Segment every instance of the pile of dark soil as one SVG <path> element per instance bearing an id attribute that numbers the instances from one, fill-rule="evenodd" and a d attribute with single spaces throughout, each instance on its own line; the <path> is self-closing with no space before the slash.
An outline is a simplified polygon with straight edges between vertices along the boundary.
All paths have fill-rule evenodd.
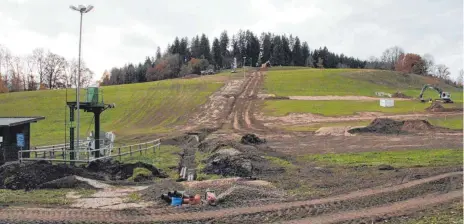
<path id="1" fill-rule="evenodd" d="M 241 202 L 253 200 L 260 200 L 274 198 L 281 198 L 286 195 L 282 193 L 275 192 L 274 190 L 261 187 L 236 186 L 229 189 L 218 196 L 218 203 L 225 203 L 240 204 Z"/>
<path id="2" fill-rule="evenodd" d="M 351 129 L 347 131 L 352 134 L 357 133 L 371 133 L 394 134 L 402 134 L 410 132 L 425 131 L 432 130 L 436 128 L 427 121 L 425 120 L 414 120 L 396 121 L 391 119 L 385 118 L 376 118 L 366 127 Z"/>
<path id="3" fill-rule="evenodd" d="M 435 101 L 427 108 L 424 110 L 431 112 L 458 112 L 463 111 L 463 108 L 461 107 L 447 108 L 443 107 L 441 102 L 437 101 Z"/>
<path id="4" fill-rule="evenodd" d="M 443 112 L 447 109 L 443 107 L 440 102 L 433 102 L 427 109 L 426 107 L 426 111 L 437 112 Z"/>
<path id="5" fill-rule="evenodd" d="M 62 178 L 50 181 L 39 185 L 37 188 L 42 189 L 54 189 L 69 188 L 90 189 L 96 189 L 96 188 L 86 182 L 77 179 L 76 176 L 67 176 Z"/>
<path id="6" fill-rule="evenodd" d="M 66 177 L 75 175 L 98 180 L 125 180 L 132 176 L 134 168 L 141 167 L 150 170 L 155 177 L 165 178 L 167 175 L 155 167 L 151 165 L 139 162 L 132 164 L 122 164 L 117 161 L 107 160 L 99 160 L 91 163 L 87 166 L 76 167 L 64 164 L 60 164 L 54 165 L 46 161 L 22 162 L 10 162 L 6 163 L 0 167 L 0 188 L 15 189 L 27 189 L 25 190 L 48 187 L 73 187 L 80 185 L 70 177 L 69 179 L 61 179 Z"/>
<path id="7" fill-rule="evenodd" d="M 119 161 L 109 160 L 98 160 L 90 163 L 86 168 L 88 171 L 98 173 L 98 172 L 106 174 L 110 180 L 125 180 L 132 176 L 135 168 L 144 168 L 150 171 L 154 177 L 165 178 L 169 176 L 152 165 L 141 162 L 131 163 L 120 163 Z"/>
<path id="8" fill-rule="evenodd" d="M 392 134 L 396 134 L 403 133 L 402 129 L 401 131 L 403 125 L 403 121 L 396 121 L 391 119 L 385 118 L 375 118 L 369 125 L 365 127 L 360 128 L 356 128 L 348 130 L 348 132 L 352 134 L 359 133 L 375 133 Z"/>
<path id="9" fill-rule="evenodd" d="M 267 143 L 265 139 L 261 139 L 257 136 L 254 134 L 245 134 L 241 139 L 241 143 L 243 144 L 254 145 Z"/>
<path id="10" fill-rule="evenodd" d="M 392 93 L 392 97 L 397 98 L 413 98 L 411 97 L 406 95 L 398 91 L 399 92 L 397 92 L 393 94 Z"/>
<path id="11" fill-rule="evenodd" d="M 184 186 L 180 184 L 171 179 L 160 179 L 153 184 L 148 188 L 140 192 L 143 198 L 147 200 L 157 200 L 162 201 L 161 199 L 161 195 L 166 193 L 170 191 L 180 191 L 184 190 Z"/>
<path id="12" fill-rule="evenodd" d="M 260 153 L 255 153 L 251 151 L 241 151 L 232 147 L 227 149 L 221 149 L 219 150 L 204 161 L 203 161 L 206 165 L 202 172 L 209 174 L 214 174 L 224 176 L 252 177 L 257 175 L 274 173 L 273 174 L 286 172 L 282 167 L 277 167 L 272 164 L 266 159 L 262 157 Z"/>
<path id="13" fill-rule="evenodd" d="M 6 163 L 0 167 L 0 188 L 15 189 L 25 189 L 27 190 L 37 188 L 39 185 L 71 175 L 76 175 L 100 180 L 104 179 L 104 176 L 98 173 L 92 173 L 83 168 L 75 167 L 71 167 L 63 164 L 53 165 L 51 163 L 44 161 L 39 161 L 37 162 L 25 162 L 21 163 L 17 162 L 10 162 Z"/>

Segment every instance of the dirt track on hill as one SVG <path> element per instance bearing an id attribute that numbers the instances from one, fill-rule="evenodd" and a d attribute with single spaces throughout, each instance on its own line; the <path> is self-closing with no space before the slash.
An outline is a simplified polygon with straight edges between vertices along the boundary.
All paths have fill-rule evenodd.
<path id="1" fill-rule="evenodd" d="M 252 72 L 247 79 L 247 83 L 242 93 L 240 94 L 235 102 L 231 115 L 232 115 L 232 125 L 234 130 L 241 131 L 249 130 L 250 131 L 263 131 L 267 129 L 264 125 L 260 124 L 254 117 L 254 113 L 257 103 L 257 98 L 258 92 L 262 83 L 264 79 L 264 74 L 259 71 L 255 72 Z"/>
<path id="2" fill-rule="evenodd" d="M 379 194 L 391 193 L 405 189 L 455 176 L 462 175 L 462 172 L 452 172 L 418 180 L 416 180 L 390 187 L 365 189 L 333 197 L 303 201 L 298 201 L 265 205 L 258 207 L 244 207 L 229 209 L 225 209 L 214 211 L 195 212 L 173 213 L 169 213 L 169 209 L 146 209 L 111 211 L 107 210 L 69 209 L 56 208 L 52 209 L 38 208 L 5 208 L 0 210 L 0 219 L 11 223 L 15 222 L 32 220 L 51 221 L 68 221 L 66 220 L 79 221 L 110 222 L 115 223 L 153 222 L 154 221 L 169 222 L 182 221 L 182 222 L 195 220 L 200 221 L 212 220 L 230 217 L 254 214 L 273 211 L 277 212 L 284 209 L 293 209 L 316 205 L 324 205 L 373 196 Z M 435 195 L 434 199 L 430 201 L 436 203 L 448 201 L 462 196 L 462 190 L 458 191 L 454 191 L 448 194 L 441 194 Z M 406 201 L 408 209 L 419 208 L 423 205 L 420 200 L 416 200 Z M 379 213 L 397 209 L 402 206 L 392 206 L 374 210 Z M 351 216 L 356 219 L 361 213 L 354 213 Z M 258 221 L 254 219 L 254 224 Z"/>

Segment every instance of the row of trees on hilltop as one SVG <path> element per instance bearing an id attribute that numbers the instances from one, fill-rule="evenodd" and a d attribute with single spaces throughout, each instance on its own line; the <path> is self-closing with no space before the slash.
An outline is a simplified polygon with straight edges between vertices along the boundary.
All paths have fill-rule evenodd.
<path id="1" fill-rule="evenodd" d="M 375 56 L 370 57 L 365 66 L 365 68 L 372 69 L 378 69 L 389 70 L 407 73 L 412 73 L 425 76 L 431 76 L 436 77 L 445 81 L 446 83 L 459 86 L 463 86 L 463 79 L 464 71 L 461 69 L 456 80 L 451 79 L 449 68 L 443 64 L 435 64 L 433 56 L 429 54 L 426 54 L 422 56 L 414 53 L 406 53 L 401 47 L 395 46 L 385 50 L 382 54 L 380 58 L 374 57 Z"/>
<path id="2" fill-rule="evenodd" d="M 364 68 L 367 62 L 342 54 L 338 54 L 331 52 L 325 47 L 311 49 L 306 41 L 301 41 L 298 36 L 288 35 L 277 35 L 269 32 L 258 35 L 248 30 L 244 31 L 240 30 L 235 34 L 230 37 L 226 31 L 222 32 L 219 37 L 215 37 L 212 41 L 204 34 L 196 36 L 192 38 L 185 37 L 181 38 L 177 37 L 168 45 L 163 53 L 160 47 L 157 48 L 155 57 L 146 57 L 145 61 L 137 64 L 128 64 L 119 68 L 112 68 L 109 72 L 105 72 L 101 84 L 104 85 L 114 85 L 175 78 L 190 74 L 200 74 L 201 70 L 212 69 L 218 70 L 231 68 L 233 66 L 234 58 L 236 58 L 238 67 L 244 66 L 242 65 L 257 67 L 266 62 L 274 66 L 302 66 L 322 68 Z"/>
<path id="3" fill-rule="evenodd" d="M 31 54 L 23 56 L 13 55 L 9 49 L 0 44 L 0 93 L 24 91 L 33 91 L 41 89 L 54 89 L 75 87 L 77 83 L 78 63 L 76 59 L 66 60 L 64 57 L 41 48 L 34 49 Z M 94 73 L 81 62 L 81 70 L 80 85 L 84 87 L 89 85 L 92 79 Z"/>

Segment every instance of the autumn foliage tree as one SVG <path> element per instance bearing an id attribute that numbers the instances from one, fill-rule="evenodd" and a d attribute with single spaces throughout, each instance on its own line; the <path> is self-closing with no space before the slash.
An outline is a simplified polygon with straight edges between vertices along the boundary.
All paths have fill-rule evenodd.
<path id="1" fill-rule="evenodd" d="M 427 73 L 426 65 L 423 59 L 419 55 L 411 53 L 407 53 L 409 54 L 401 54 L 397 61 L 395 65 L 395 70 L 400 72 L 409 73 L 413 73 L 423 75 Z"/>

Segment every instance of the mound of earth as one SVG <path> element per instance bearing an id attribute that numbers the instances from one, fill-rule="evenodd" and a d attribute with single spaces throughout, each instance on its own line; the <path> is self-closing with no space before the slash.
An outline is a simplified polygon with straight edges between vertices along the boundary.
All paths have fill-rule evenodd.
<path id="1" fill-rule="evenodd" d="M 96 189 L 95 187 L 91 185 L 84 181 L 80 180 L 73 175 L 74 176 L 68 176 L 58 179 L 47 182 L 39 185 L 37 188 L 42 189 L 53 189 L 70 188 L 91 189 Z"/>
<path id="2" fill-rule="evenodd" d="M 427 107 L 426 110 L 426 111 L 437 112 L 441 112 L 445 111 L 445 109 L 441 104 L 440 102 L 434 102 L 430 105 L 432 106 Z"/>
<path id="3" fill-rule="evenodd" d="M 166 193 L 170 191 L 180 191 L 184 190 L 184 186 L 183 185 L 178 183 L 171 179 L 161 179 L 160 181 L 156 181 L 156 182 L 146 189 L 145 189 L 140 192 L 142 197 L 143 198 L 149 200 L 157 200 L 162 201 L 161 199 L 161 195 Z"/>
<path id="4" fill-rule="evenodd" d="M 393 94 L 392 95 L 393 98 L 413 98 L 411 97 L 406 95 L 398 91 L 399 92 L 397 92 Z"/>
<path id="5" fill-rule="evenodd" d="M 461 107 L 447 108 L 443 107 L 441 102 L 437 101 L 435 101 L 427 108 L 424 110 L 431 112 L 456 112 L 463 111 L 463 108 Z"/>
<path id="6" fill-rule="evenodd" d="M 151 171 L 153 177 L 165 178 L 169 176 L 163 172 L 152 165 L 141 162 L 131 163 L 120 163 L 119 161 L 109 160 L 98 160 L 90 163 L 89 164 L 86 169 L 92 172 L 102 172 L 108 175 L 110 180 L 125 180 L 132 176 L 135 168 L 144 168 Z"/>
<path id="7" fill-rule="evenodd" d="M 233 186 L 224 192 L 218 195 L 217 199 L 219 203 L 226 203 L 239 204 L 245 201 L 258 200 L 268 199 L 275 198 L 273 199 L 282 198 L 286 195 L 282 192 L 278 192 L 272 189 L 261 187 L 239 186 Z"/>
<path id="8" fill-rule="evenodd" d="M 426 120 L 412 120 L 398 121 L 386 118 L 376 118 L 366 127 L 351 129 L 347 131 L 352 134 L 357 133 L 371 133 L 394 134 L 398 134 L 410 132 L 427 131 L 437 129 Z"/>
<path id="9" fill-rule="evenodd" d="M 105 160 L 99 160 L 89 164 L 86 168 L 86 166 L 77 167 L 64 164 L 58 164 L 54 165 L 47 161 L 21 162 L 10 162 L 6 163 L 0 167 L 0 188 L 15 189 L 33 189 L 47 187 L 60 186 L 64 187 L 71 186 L 69 187 L 80 186 L 77 182 L 71 178 L 64 178 L 66 177 L 75 175 L 87 178 L 99 180 L 124 180 L 132 176 L 134 168 L 142 167 L 151 171 L 153 176 L 163 178 L 168 176 L 153 166 L 145 163 L 123 164 L 117 161 Z"/>
<path id="10" fill-rule="evenodd" d="M 262 144 L 266 143 L 266 141 L 265 139 L 261 139 L 257 136 L 254 134 L 245 134 L 241 139 L 241 143 L 244 144 L 251 145 Z"/>
<path id="11" fill-rule="evenodd" d="M 218 149 L 213 155 L 203 161 L 206 165 L 202 172 L 209 174 L 214 174 L 218 175 L 225 176 L 251 177 L 255 175 L 271 172 L 284 172 L 284 169 L 273 166 L 268 160 L 262 157 L 260 153 L 257 152 L 255 153 L 251 151 L 242 151 L 238 149 L 232 148 Z"/>

